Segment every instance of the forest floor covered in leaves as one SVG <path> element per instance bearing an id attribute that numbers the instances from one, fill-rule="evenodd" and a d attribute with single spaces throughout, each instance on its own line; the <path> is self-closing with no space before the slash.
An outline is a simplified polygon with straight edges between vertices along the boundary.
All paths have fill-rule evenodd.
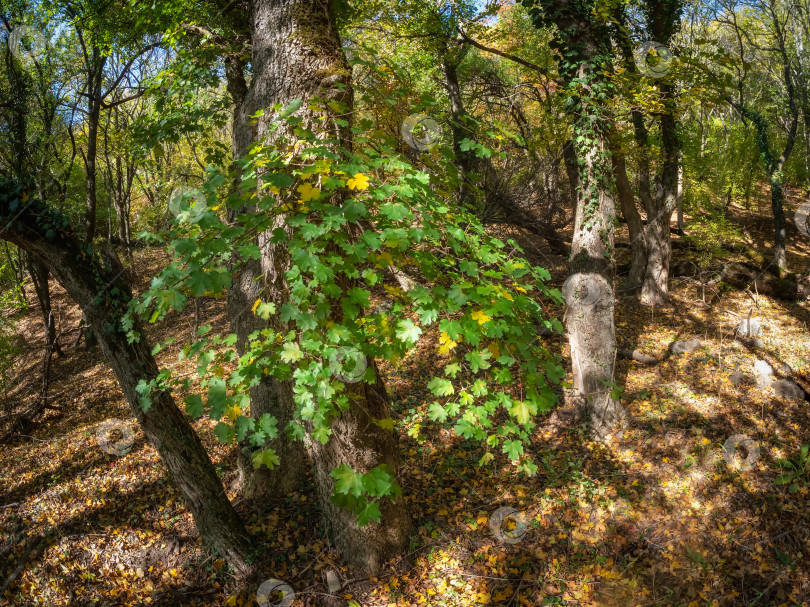
<path id="1" fill-rule="evenodd" d="M 519 476 L 505 456 L 478 468 L 483 448 L 431 424 L 426 408 L 433 399 L 425 385 L 436 367 L 438 336 L 426 331 L 418 352 L 383 372 L 399 418 L 403 467 L 401 482 L 415 527 L 409 553 L 385 566 L 377 579 L 366 579 L 344 568 L 318 525 L 317 500 L 313 487 L 255 507 L 238 501 L 234 451 L 217 443 L 210 420 L 194 422 L 249 528 L 264 546 L 264 576 L 248 587 L 236 583 L 224 563 L 204 551 L 190 516 L 157 456 L 136 427 L 134 447 L 121 458 L 102 451 L 95 433 L 107 418 L 133 419 L 121 392 L 98 350 L 75 349 L 64 339 L 65 357 L 54 357 L 50 392 L 55 410 L 47 410 L 29 432 L 0 447 L 0 578 L 5 580 L 24 557 L 28 564 L 0 601 L 9 605 L 87 606 L 92 605 L 256 606 L 255 590 L 264 578 L 281 578 L 296 591 L 296 605 L 422 606 L 527 605 L 810 605 L 810 490 L 810 466 L 794 483 L 774 484 L 783 471 L 777 460 L 794 456 L 810 441 L 809 402 L 779 397 L 753 382 L 753 361 L 763 358 L 810 393 L 810 302 L 783 301 L 718 285 L 706 291 L 690 276 L 671 280 L 673 307 L 654 310 L 641 306 L 618 282 L 617 333 L 620 348 L 637 349 L 661 360 L 652 366 L 619 359 L 616 380 L 631 418 L 626 428 L 605 443 L 592 442 L 576 424 L 548 423 L 552 416 L 540 416 L 532 445 L 540 473 L 531 478 Z M 4 414 L 34 402 L 41 388 L 42 322 L 29 287 L 30 310 L 17 318 L 18 341 L 25 353 L 17 360 L 12 390 L 1 398 Z M 193 372 L 190 362 L 177 362 L 178 349 L 192 337 L 196 322 L 226 330 L 224 301 L 206 300 L 195 321 L 193 308 L 148 330 L 155 341 L 174 336 L 178 342 L 158 355 L 159 363 L 181 374 Z M 729 217 L 741 226 L 746 244 L 766 256 L 772 239 L 769 209 L 749 212 L 734 206 Z M 503 506 L 522 511 L 527 528 L 506 529 L 508 542 L 496 539 L 489 518 Z M 752 311 L 763 322 L 762 348 L 753 348 L 734 338 L 734 327 Z M 795 271 L 810 266 L 810 240 L 788 225 L 789 263 Z M 757 443 L 748 467 L 721 455 L 725 441 L 740 434 Z M 54 302 L 62 329 L 78 326 L 80 312 L 54 282 Z M 136 253 L 140 289 L 165 259 L 157 250 Z M 538 252 L 528 243 L 527 253 L 562 283 L 566 261 Z M 336 603 L 327 603 L 326 572 L 335 571 L 342 586 Z M 670 343 L 694 337 L 702 343 L 693 353 L 670 354 Z M 702 256 L 698 251 L 678 247 L 673 258 Z M 790 219 L 799 199 L 792 197 L 787 214 Z M 564 339 L 551 344 L 564 357 Z M 620 263 L 626 262 L 630 249 L 620 248 Z"/>

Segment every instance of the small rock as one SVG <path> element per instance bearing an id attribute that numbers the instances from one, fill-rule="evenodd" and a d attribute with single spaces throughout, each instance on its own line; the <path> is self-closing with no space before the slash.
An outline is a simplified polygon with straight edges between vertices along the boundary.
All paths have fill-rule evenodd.
<path id="1" fill-rule="evenodd" d="M 691 353 L 695 350 L 701 346 L 701 341 L 696 338 L 691 339 L 683 341 L 677 341 L 673 342 L 670 346 L 670 350 L 675 354 L 686 353 Z"/>
<path id="2" fill-rule="evenodd" d="M 730 382 L 734 385 L 738 386 L 746 383 L 746 378 L 745 374 L 740 371 L 734 371 L 729 377 Z"/>
<path id="3" fill-rule="evenodd" d="M 749 337 L 759 337 L 762 332 L 762 327 L 760 319 L 755 318 L 741 320 L 736 327 L 736 331 L 741 335 Z"/>
<path id="4" fill-rule="evenodd" d="M 770 386 L 773 381 L 773 377 L 774 371 L 771 365 L 766 360 L 757 359 L 754 365 L 754 372 L 757 381 L 757 385 L 761 388 L 766 388 Z"/>
<path id="5" fill-rule="evenodd" d="M 372 313 L 375 315 L 387 315 L 392 309 L 393 305 L 392 301 L 384 300 L 374 307 Z"/>
<path id="6" fill-rule="evenodd" d="M 792 374 L 793 372 L 792 368 L 787 364 L 785 363 L 779 363 L 777 366 L 778 372 L 782 375 L 787 376 Z"/>
<path id="7" fill-rule="evenodd" d="M 788 379 L 780 379 L 772 383 L 771 387 L 778 396 L 785 398 L 796 400 L 804 400 L 805 394 L 802 388 L 792 380 Z"/>
<path id="8" fill-rule="evenodd" d="M 329 570 L 326 575 L 327 581 L 327 586 L 330 593 L 334 594 L 338 592 L 341 588 L 341 584 L 334 570 Z"/>

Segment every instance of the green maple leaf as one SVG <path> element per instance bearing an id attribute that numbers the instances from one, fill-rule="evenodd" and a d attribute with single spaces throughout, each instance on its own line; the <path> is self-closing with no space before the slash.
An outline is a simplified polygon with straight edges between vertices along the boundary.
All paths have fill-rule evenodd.
<path id="1" fill-rule="evenodd" d="M 381 513 L 376 503 L 372 502 L 364 505 L 358 514 L 358 524 L 361 528 L 366 525 L 371 521 L 379 522 L 381 518 Z"/>
<path id="2" fill-rule="evenodd" d="M 204 413 L 204 407 L 202 397 L 196 393 L 185 397 L 184 399 L 187 413 L 193 420 L 198 418 Z"/>
<path id="3" fill-rule="evenodd" d="M 356 472 L 345 463 L 331 472 L 330 476 L 335 479 L 335 491 L 338 493 L 352 495 L 358 498 L 363 492 L 363 488 L 362 475 Z"/>
<path id="4" fill-rule="evenodd" d="M 517 461 L 524 451 L 522 442 L 518 440 L 514 440 L 512 441 L 505 441 L 503 445 L 503 452 L 509 455 L 510 459 L 513 461 Z"/>
<path id="5" fill-rule="evenodd" d="M 263 465 L 270 469 L 272 469 L 280 463 L 280 459 L 273 449 L 266 449 L 254 452 L 253 457 L 253 467 L 258 470 Z"/>
<path id="6" fill-rule="evenodd" d="M 374 468 L 362 475 L 362 483 L 368 495 L 375 497 L 383 496 L 389 494 L 390 490 L 394 483 L 393 477 L 386 468 L 388 466 L 382 465 Z"/>
<path id="7" fill-rule="evenodd" d="M 409 319 L 398 321 L 397 326 L 396 337 L 407 344 L 412 345 L 417 342 L 422 332 L 421 328 L 416 325 Z"/>
<path id="8" fill-rule="evenodd" d="M 441 423 L 445 422 L 448 416 L 444 408 L 439 402 L 434 402 L 429 405 L 428 416 L 432 421 L 437 421 Z"/>
<path id="9" fill-rule="evenodd" d="M 436 396 L 446 396 L 454 393 L 454 389 L 452 384 L 449 380 L 442 378 L 434 377 L 427 384 L 428 389 Z"/>

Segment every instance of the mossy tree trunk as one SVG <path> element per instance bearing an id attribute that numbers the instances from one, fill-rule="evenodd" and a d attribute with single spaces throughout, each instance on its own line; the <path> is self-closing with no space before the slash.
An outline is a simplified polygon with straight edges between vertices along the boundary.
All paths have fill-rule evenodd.
<path id="1" fill-rule="evenodd" d="M 560 72 L 572 97 L 571 110 L 579 183 L 569 267 L 570 275 L 565 295 L 567 304 L 566 325 L 571 353 L 574 390 L 579 410 L 591 424 L 591 431 L 598 438 L 606 437 L 626 415 L 622 405 L 612 394 L 616 352 L 614 316 L 615 297 L 612 285 L 615 272 L 614 249 L 615 210 L 610 147 L 611 116 L 606 113 L 607 104 L 599 99 L 608 95 L 608 80 L 605 74 L 612 62 L 608 24 L 595 16 L 593 3 L 588 0 L 537 0 L 543 11 L 533 10 L 534 19 L 544 25 L 555 25 L 557 30 L 552 44 L 560 55 Z"/>

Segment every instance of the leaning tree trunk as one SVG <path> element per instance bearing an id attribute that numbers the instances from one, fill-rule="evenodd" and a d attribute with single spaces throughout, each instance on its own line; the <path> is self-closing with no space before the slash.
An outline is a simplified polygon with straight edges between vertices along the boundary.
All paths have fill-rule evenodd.
<path id="1" fill-rule="evenodd" d="M 234 130 L 235 150 L 245 150 L 253 140 L 268 141 L 269 112 L 252 125 L 250 117 L 258 110 L 279 103 L 286 105 L 296 98 L 304 101 L 297 114 L 313 132 L 340 140 L 347 149 L 351 146 L 351 127 L 339 124 L 351 116 L 352 96 L 349 67 L 342 49 L 331 2 L 320 0 L 255 0 L 251 4 L 251 25 L 253 78 L 235 117 Z M 408 543 L 409 519 L 401 500 L 396 502 L 385 499 L 380 505 L 382 521 L 359 528 L 354 514 L 333 504 L 334 479 L 329 475 L 338 465 L 347 464 L 361 473 L 382 464 L 388 464 L 396 471 L 399 456 L 393 431 L 383 429 L 369 420 L 389 419 L 391 414 L 384 385 L 379 380 L 373 386 L 362 382 L 347 386 L 347 391 L 355 396 L 349 409 L 342 412 L 332 425 L 333 436 L 326 445 L 308 437 L 305 441 L 314 468 L 322 512 L 330 535 L 346 560 L 376 574 L 382 562 L 406 549 Z M 282 304 L 288 296 L 284 278 L 290 262 L 286 249 L 272 243 L 268 232 L 260 238 L 266 298 Z M 307 105 L 312 97 L 343 103 L 350 111 L 340 117 L 332 113 L 325 121 Z M 291 400 L 289 383 L 276 391 L 281 402 Z M 338 312 L 333 320 L 337 323 L 341 321 Z M 280 228 L 285 218 L 279 216 Z"/>
<path id="2" fill-rule="evenodd" d="M 608 83 L 605 74 L 611 53 L 609 31 L 605 23 L 598 21 L 589 4 L 559 0 L 541 0 L 546 22 L 558 26 L 554 46 L 561 55 L 560 71 L 567 85 L 576 89 L 578 96 L 573 106 L 574 147 L 579 167 L 579 185 L 569 266 L 570 276 L 563 291 L 567 302 L 566 323 L 571 353 L 574 390 L 577 408 L 591 423 L 591 432 L 598 438 L 605 438 L 626 414 L 620 402 L 612 396 L 616 351 L 614 316 L 615 297 L 612 286 L 615 267 L 613 256 L 615 211 L 612 189 L 610 147 L 610 117 L 605 115 L 607 105 L 598 99 L 605 96 Z"/>
<path id="3" fill-rule="evenodd" d="M 457 197 L 460 205 L 471 212 L 476 213 L 476 208 L 474 192 L 475 188 L 471 182 L 471 175 L 476 171 L 477 158 L 472 150 L 463 150 L 461 144 L 462 140 L 471 138 L 470 123 L 469 117 L 464 107 L 457 71 L 457 66 L 464 54 L 464 49 L 446 49 L 441 61 L 442 69 L 444 77 L 443 84 L 450 103 L 450 121 L 454 155 L 458 172 L 458 182 Z"/>
<path id="4" fill-rule="evenodd" d="M 11 220 L 11 225 L 0 233 L 0 237 L 25 250 L 39 262 L 47 265 L 55 277 L 81 308 L 97 336 L 99 344 L 148 440 L 159 453 L 192 514 L 203 541 L 219 553 L 242 575 L 251 572 L 251 542 L 241 520 L 228 499 L 211 461 L 198 436 L 168 391 L 154 391 L 146 412 L 140 405 L 142 395 L 138 391 L 139 384 L 148 384 L 158 378 L 158 369 L 150 347 L 136 323 L 133 329 L 139 336 L 139 340 L 131 343 L 121 324 L 132 295 L 126 276 L 101 262 L 90 245 L 83 245 L 68 226 L 64 217 L 41 203 L 28 201 L 29 193 L 11 181 L 0 179 L 0 219 L 4 223 Z"/>

